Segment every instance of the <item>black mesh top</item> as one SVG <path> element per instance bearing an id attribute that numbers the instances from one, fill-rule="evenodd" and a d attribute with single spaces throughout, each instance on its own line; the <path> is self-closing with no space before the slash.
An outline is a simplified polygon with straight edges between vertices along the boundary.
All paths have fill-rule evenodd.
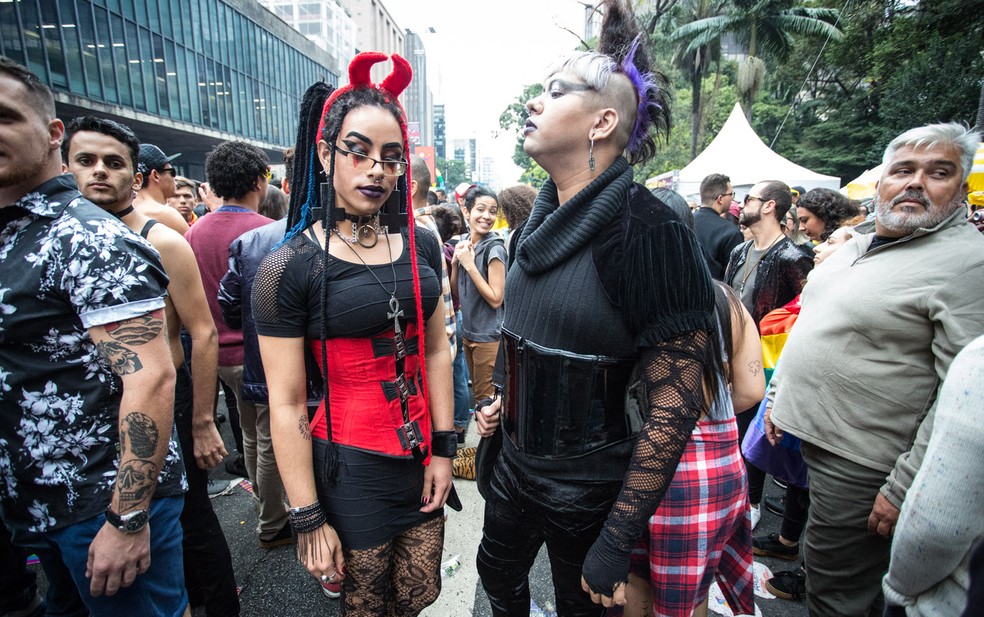
<path id="1" fill-rule="evenodd" d="M 257 333 L 263 336 L 321 338 L 321 315 L 323 248 L 302 233 L 295 236 L 264 259 L 258 270 L 253 289 L 252 301 Z M 388 317 L 390 293 L 393 288 L 393 269 L 390 264 L 372 265 L 346 261 L 329 255 L 328 338 L 353 338 L 377 335 L 393 325 Z M 440 298 L 440 281 L 438 277 L 443 256 L 434 234 L 419 227 L 415 231 L 423 314 L 425 320 L 432 314 Z M 408 232 L 403 230 L 404 249 L 394 264 L 397 282 L 396 291 L 404 316 L 403 323 L 416 321 L 416 307 L 413 294 Z"/>

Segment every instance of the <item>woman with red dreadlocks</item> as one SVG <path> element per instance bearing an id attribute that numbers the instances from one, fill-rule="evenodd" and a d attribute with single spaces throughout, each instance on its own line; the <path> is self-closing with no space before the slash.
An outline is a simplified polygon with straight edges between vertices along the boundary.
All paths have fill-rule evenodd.
<path id="1" fill-rule="evenodd" d="M 340 581 L 344 616 L 416 615 L 440 594 L 440 565 L 444 533 L 443 507 L 449 496 L 454 503 L 451 464 L 458 443 L 453 428 L 450 360 L 439 303 L 442 250 L 430 231 L 414 227 L 408 200 L 409 173 L 406 117 L 396 98 L 410 81 L 410 66 L 393 54 L 394 72 L 377 86 L 369 80 L 370 67 L 388 57 L 378 53 L 362 53 L 351 61 L 348 85 L 332 92 L 323 83 L 310 88 L 302 104 L 286 238 L 260 265 L 254 286 L 253 309 L 270 394 L 271 430 L 277 461 L 291 507 L 289 519 L 297 536 L 297 557 L 328 592 Z M 305 386 L 305 354 L 311 352 L 324 378 L 324 400 L 309 416 Z M 326 182 L 315 181 L 323 169 Z"/>
<path id="2" fill-rule="evenodd" d="M 687 513 L 722 510 L 727 523 L 708 549 L 700 548 L 706 533 L 697 523 L 676 526 L 687 546 L 675 552 L 672 542 L 662 545 L 672 568 L 685 569 L 720 548 L 718 538 L 738 537 L 750 545 L 744 479 L 731 403 L 724 399 L 722 343 L 715 319 L 715 291 L 695 236 L 664 203 L 634 181 L 631 165 L 650 159 L 655 153 L 654 127 L 666 133 L 670 116 L 663 77 L 649 67 L 648 48 L 626 0 L 606 0 L 598 50 L 572 52 L 548 70 L 543 93 L 527 103 L 524 149 L 549 175 L 522 230 L 506 282 L 502 344 L 504 369 L 502 398 L 478 410 L 479 434 L 486 438 L 502 433 L 502 446 L 486 487 L 484 534 L 476 564 L 496 617 L 528 615 L 529 605 L 528 571 L 543 543 L 548 549 L 559 616 L 602 616 L 612 604 L 624 604 L 632 551 L 660 503 L 687 499 Z M 669 492 L 682 456 L 692 458 L 684 496 Z M 732 569 L 750 573 L 751 555 L 749 545 Z M 751 608 L 751 587 L 746 587 L 740 608 Z M 702 480 L 710 493 L 710 504 L 695 487 Z M 700 478 L 701 469 L 712 474 L 709 482 Z"/>

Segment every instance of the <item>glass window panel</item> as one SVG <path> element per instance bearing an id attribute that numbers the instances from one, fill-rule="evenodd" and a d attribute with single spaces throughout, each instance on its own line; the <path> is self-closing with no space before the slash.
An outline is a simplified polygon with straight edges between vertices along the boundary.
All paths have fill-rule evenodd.
<path id="1" fill-rule="evenodd" d="M 244 66 L 244 55 L 243 34 L 244 28 L 243 26 L 244 18 L 241 13 L 236 13 L 235 22 L 235 42 L 236 57 L 234 67 L 238 70 L 243 70 Z"/>
<path id="2" fill-rule="evenodd" d="M 218 54 L 213 57 L 214 60 L 222 64 L 228 64 L 228 47 L 229 41 L 228 32 L 226 29 L 226 16 L 227 10 L 225 5 L 221 3 L 217 3 L 217 27 L 215 32 L 218 49 Z"/>
<path id="3" fill-rule="evenodd" d="M 158 113 L 158 99 L 156 81 L 154 71 L 153 52 L 151 35 L 150 31 L 144 28 L 140 28 L 140 48 L 141 70 L 143 75 L 146 97 L 147 110 L 152 113 Z"/>
<path id="4" fill-rule="evenodd" d="M 160 2 L 158 5 L 160 10 L 161 20 L 161 31 L 164 36 L 169 38 L 173 37 L 171 13 L 172 7 L 170 2 Z"/>
<path id="5" fill-rule="evenodd" d="M 124 49 L 127 59 L 128 69 L 130 82 L 133 95 L 133 104 L 136 109 L 143 110 L 147 109 L 144 83 L 139 52 L 140 44 L 137 25 L 133 22 L 125 21 L 126 40 L 126 46 Z"/>
<path id="6" fill-rule="evenodd" d="M 219 47 L 216 33 L 219 33 L 219 25 L 216 2 L 205 2 L 208 15 L 208 23 L 204 33 L 207 39 L 206 46 L 206 50 L 211 60 L 219 57 Z"/>
<path id="7" fill-rule="evenodd" d="M 61 29 L 61 22 L 56 4 L 49 2 L 40 3 L 41 11 L 41 26 L 39 31 L 43 41 L 50 72 L 50 85 L 60 89 L 68 90 L 68 83 L 66 71 L 66 61 L 59 33 Z"/>
<path id="8" fill-rule="evenodd" d="M 134 0 L 121 0 L 122 13 L 125 18 L 129 20 L 136 21 L 136 14 L 134 8 Z M 139 2 L 143 0 L 135 0 Z"/>
<path id="9" fill-rule="evenodd" d="M 62 35 L 69 79 L 69 92 L 85 95 L 85 81 L 82 63 L 83 56 L 79 38 L 79 30 L 75 10 L 75 3 L 71 0 L 59 0 L 59 4 Z"/>
<path id="10" fill-rule="evenodd" d="M 178 69 L 173 42 L 166 40 L 164 41 L 165 55 L 165 62 L 163 65 L 167 86 L 169 101 L 169 109 L 171 113 L 171 117 L 176 118 L 180 117 L 180 103 L 179 90 Z"/>
<path id="11" fill-rule="evenodd" d="M 136 9 L 137 17 L 137 23 L 142 25 L 147 24 L 149 20 L 148 11 L 148 2 L 152 2 L 155 0 L 133 0 Z"/>
<path id="12" fill-rule="evenodd" d="M 172 27 L 172 35 L 176 43 L 183 44 L 185 40 L 186 33 L 182 21 L 182 17 L 189 11 L 187 0 L 181 0 L 180 2 L 175 1 L 171 9 L 170 8 Z"/>
<path id="13" fill-rule="evenodd" d="M 92 8 L 88 2 L 79 2 L 78 6 L 79 28 L 78 28 L 82 46 L 82 53 L 88 89 L 88 96 L 94 98 L 102 98 L 102 88 L 100 80 L 100 71 L 97 53 L 97 44 L 94 25 L 92 19 Z"/>
<path id="14" fill-rule="evenodd" d="M 196 58 L 192 51 L 186 49 L 184 53 L 186 61 L 186 71 L 188 88 L 187 92 L 189 96 L 189 103 L 191 110 L 191 121 L 197 124 L 202 124 L 201 110 L 201 106 L 199 94 L 200 91 L 198 74 L 196 66 Z"/>
<path id="15" fill-rule="evenodd" d="M 155 33 L 160 32 L 161 25 L 159 15 L 159 5 L 162 4 L 154 0 L 146 0 L 147 4 L 148 24 L 151 31 Z"/>
<path id="16" fill-rule="evenodd" d="M 188 14 L 190 18 L 191 26 L 191 41 L 185 44 L 197 50 L 202 49 L 201 18 L 201 6 L 199 0 L 191 0 L 191 7 Z"/>
<path id="17" fill-rule="evenodd" d="M 154 70 L 155 87 L 156 87 L 160 111 L 161 116 L 170 116 L 170 102 L 167 85 L 166 66 L 163 38 L 158 34 L 154 34 L 152 39 L 153 45 L 153 54 L 152 63 Z"/>
<path id="18" fill-rule="evenodd" d="M 225 111 L 224 120 L 224 130 L 232 131 L 234 127 L 234 102 L 233 95 L 234 91 L 232 85 L 232 70 L 228 67 L 222 67 L 223 85 L 219 90 L 222 94 L 221 99 L 222 104 Z"/>
<path id="19" fill-rule="evenodd" d="M 198 77 L 198 88 L 197 92 L 200 103 L 201 116 L 202 116 L 201 124 L 205 126 L 211 126 L 211 121 L 212 115 L 209 107 L 208 92 L 208 77 L 206 67 L 205 59 L 203 55 L 196 55 L 196 65 Z"/>
<path id="20" fill-rule="evenodd" d="M 122 14 L 121 4 L 120 0 L 106 0 L 106 6 L 108 10 L 117 14 Z"/>
<path id="21" fill-rule="evenodd" d="M 0 3 L 0 52 L 18 62 L 24 64 L 23 52 L 24 52 L 20 37 L 21 31 L 13 3 Z"/>
<path id="22" fill-rule="evenodd" d="M 96 51 L 101 69 L 104 91 L 103 98 L 107 101 L 115 103 L 119 102 L 111 49 L 112 38 L 106 9 L 99 7 L 94 7 L 94 14 L 97 32 Z"/>
<path id="23" fill-rule="evenodd" d="M 109 51 L 111 53 L 120 93 L 120 102 L 127 107 L 132 105 L 131 81 L 129 76 L 131 66 L 127 60 L 123 19 L 117 15 L 111 15 L 112 34 L 113 36 Z"/>
<path id="24" fill-rule="evenodd" d="M 23 32 L 28 61 L 28 68 L 42 79 L 42 81 L 48 82 L 48 74 L 44 54 L 41 30 L 41 18 L 37 11 L 37 5 L 33 2 L 20 2 L 23 25 Z"/>

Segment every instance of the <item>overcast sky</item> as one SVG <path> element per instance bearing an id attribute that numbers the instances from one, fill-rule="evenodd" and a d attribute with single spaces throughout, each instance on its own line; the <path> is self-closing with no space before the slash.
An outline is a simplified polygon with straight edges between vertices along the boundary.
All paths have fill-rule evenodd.
<path id="1" fill-rule="evenodd" d="M 519 96 L 526 85 L 543 81 L 545 68 L 554 58 L 578 46 L 584 27 L 584 6 L 577 0 L 383 0 L 399 27 L 419 33 L 424 41 L 428 62 L 428 81 L 437 104 L 446 104 L 447 139 L 475 137 L 486 143 L 499 128 L 498 119 L 502 111 Z M 509 137 L 497 140 L 493 155 L 509 159 L 516 138 Z"/>

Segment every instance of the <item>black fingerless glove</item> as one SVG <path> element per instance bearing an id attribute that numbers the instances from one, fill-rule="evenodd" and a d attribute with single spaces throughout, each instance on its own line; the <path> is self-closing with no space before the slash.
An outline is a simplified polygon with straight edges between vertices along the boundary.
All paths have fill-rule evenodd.
<path id="1" fill-rule="evenodd" d="M 626 583 L 630 567 L 630 552 L 618 546 L 619 542 L 605 528 L 586 555 L 582 569 L 582 575 L 592 592 L 609 596 L 613 596 L 616 585 Z"/>

